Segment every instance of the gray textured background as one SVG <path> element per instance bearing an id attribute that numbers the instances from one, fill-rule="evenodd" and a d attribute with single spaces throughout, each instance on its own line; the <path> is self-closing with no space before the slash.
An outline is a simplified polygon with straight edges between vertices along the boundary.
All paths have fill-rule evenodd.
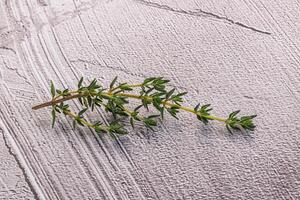
<path id="1" fill-rule="evenodd" d="M 192 199 L 300 199 L 300 144 L 300 88 L 300 2 L 296 0 L 231 0 L 150 0 L 0 0 L 0 7 L 0 199 Z M 182 91 L 189 90 L 188 105 L 192 106 L 198 103 L 211 103 L 215 108 L 214 113 L 224 116 L 231 111 L 241 109 L 244 114 L 257 113 L 257 129 L 252 136 L 237 134 L 229 135 L 223 126 L 216 122 L 206 126 L 198 122 L 193 115 L 182 113 L 179 122 L 167 116 L 156 132 L 146 132 L 141 128 L 115 142 L 106 135 L 98 135 L 86 128 L 72 130 L 69 119 L 61 117 L 54 129 L 50 129 L 50 109 L 44 109 L 32 112 L 31 105 L 50 99 L 49 84 L 51 79 L 61 87 L 75 87 L 79 77 L 97 78 L 106 85 L 117 74 L 121 80 L 135 83 L 149 76 L 164 76 L 172 80 L 172 84 Z M 103 116 L 103 111 L 99 110 L 92 118 Z"/>

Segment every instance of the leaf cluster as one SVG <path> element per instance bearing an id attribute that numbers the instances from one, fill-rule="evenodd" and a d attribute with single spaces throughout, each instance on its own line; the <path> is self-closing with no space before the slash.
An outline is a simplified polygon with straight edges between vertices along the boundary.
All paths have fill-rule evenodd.
<path id="1" fill-rule="evenodd" d="M 177 114 L 179 111 L 180 106 L 183 101 L 183 96 L 187 94 L 187 92 L 176 93 L 176 89 L 174 88 L 167 90 L 166 84 L 171 81 L 166 79 L 162 77 L 151 77 L 146 79 L 145 79 L 142 85 L 140 93 L 140 97 L 142 101 L 142 105 L 148 110 L 149 110 L 149 105 L 151 105 L 152 104 L 155 109 L 159 111 L 161 117 L 163 118 L 164 116 L 165 111 L 166 111 L 172 116 L 177 119 L 178 119 Z M 166 103 L 171 103 L 174 105 L 170 105 Z"/>
<path id="2" fill-rule="evenodd" d="M 231 131 L 232 133 L 231 129 L 248 130 L 253 131 L 256 126 L 254 125 L 253 120 L 257 115 L 243 116 L 239 118 L 237 115 L 240 111 L 241 110 L 238 110 L 231 113 L 230 113 L 226 121 L 226 127 L 230 133 Z"/>
<path id="3" fill-rule="evenodd" d="M 194 108 L 195 113 L 196 111 L 197 119 L 203 122 L 204 124 L 208 124 L 209 120 L 213 120 L 210 118 L 209 119 L 210 114 L 209 112 L 213 109 L 209 107 L 211 106 L 210 104 L 206 104 L 200 107 L 200 104 L 197 104 Z"/>

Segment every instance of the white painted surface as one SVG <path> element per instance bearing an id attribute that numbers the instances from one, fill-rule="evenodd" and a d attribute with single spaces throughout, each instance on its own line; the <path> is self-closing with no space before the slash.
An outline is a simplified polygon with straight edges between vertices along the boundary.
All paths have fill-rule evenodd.
<path id="1" fill-rule="evenodd" d="M 295 0 L 257 1 L 152 0 L 148 2 L 143 0 L 23 0 L 1 0 L 0 7 L 0 160 L 0 199 L 196 199 L 300 199 L 300 133 L 300 75 L 299 71 L 300 55 L 300 2 Z M 78 77 L 85 76 L 91 79 L 96 77 L 106 85 L 116 74 L 125 81 L 135 82 L 149 76 L 161 75 L 171 79 L 178 89 L 190 91 L 188 98 L 190 106 L 200 103 L 213 103 L 216 114 L 223 116 L 232 110 L 240 109 L 246 114 L 257 113 L 257 129 L 252 136 L 244 136 L 240 134 L 228 135 L 225 129 L 217 123 L 207 126 L 201 124 L 189 114 L 181 114 L 179 122 L 167 117 L 162 125 L 153 133 L 139 129 L 115 142 L 105 135 L 97 135 L 86 128 L 72 130 L 68 119 L 61 117 L 54 129 L 50 128 L 49 108 L 33 112 L 32 105 L 49 99 L 49 83 L 51 79 L 62 87 L 75 87 Z M 92 118 L 101 118 L 103 111 L 99 110 Z"/>

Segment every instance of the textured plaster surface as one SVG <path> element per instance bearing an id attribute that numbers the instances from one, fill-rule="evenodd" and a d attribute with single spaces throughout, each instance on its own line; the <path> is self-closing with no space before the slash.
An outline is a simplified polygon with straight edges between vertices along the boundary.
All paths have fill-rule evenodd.
<path id="1" fill-rule="evenodd" d="M 0 188 L 0 199 L 160 199 L 164 200 L 173 199 L 300 199 L 300 2 L 296 0 L 227 1 L 223 0 L 68 0 L 0 0 Z M 117 74 L 121 80 L 135 83 L 146 77 L 159 75 L 169 78 L 180 91 L 189 91 L 187 106 L 192 106 L 199 102 L 213 104 L 216 114 L 223 116 L 236 109 L 241 109 L 244 114 L 257 113 L 257 129 L 253 135 L 229 134 L 217 123 L 205 126 L 188 114 L 181 114 L 178 122 L 167 116 L 156 132 L 147 132 L 141 128 L 115 141 L 104 135 L 98 135 L 86 128 L 72 130 L 70 121 L 64 117 L 60 118 L 54 129 L 50 128 L 50 113 L 48 108 L 32 112 L 31 105 L 50 99 L 49 84 L 51 79 L 61 87 L 74 87 L 79 77 L 97 78 L 106 85 Z M 102 110 L 98 110 L 92 119 L 106 116 Z"/>

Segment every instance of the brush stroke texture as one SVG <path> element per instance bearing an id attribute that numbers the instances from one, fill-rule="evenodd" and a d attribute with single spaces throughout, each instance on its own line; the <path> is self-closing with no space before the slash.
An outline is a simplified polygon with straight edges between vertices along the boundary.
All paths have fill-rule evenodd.
<path id="1" fill-rule="evenodd" d="M 300 47 L 299 1 L 254 1 L 154 0 L 149 1 L 123 0 L 108 1 L 104 0 L 7 0 L 0 2 L 0 156 L 0 199 L 131 199 L 135 200 L 178 199 L 300 199 L 300 134 L 300 89 Z M 79 77 L 84 76 L 90 80 L 96 76 L 105 86 L 117 74 L 122 81 L 135 83 L 149 76 L 166 76 L 181 91 L 189 90 L 187 106 L 192 106 L 198 103 L 211 103 L 215 108 L 214 113 L 223 116 L 234 109 L 241 109 L 244 114 L 258 113 L 256 121 L 258 126 L 253 135 L 229 134 L 218 122 L 205 126 L 187 113 L 180 114 L 178 122 L 167 116 L 155 132 L 149 132 L 138 126 L 130 135 L 114 140 L 105 135 L 98 135 L 86 128 L 72 129 L 72 122 L 63 116 L 59 117 L 58 123 L 51 130 L 50 109 L 44 109 L 33 112 L 30 106 L 50 99 L 49 83 L 51 79 L 59 87 L 75 88 Z M 102 120 L 107 124 L 107 115 L 101 108 L 90 116 L 91 120 Z M 81 107 L 74 101 L 71 106 L 76 110 Z"/>

